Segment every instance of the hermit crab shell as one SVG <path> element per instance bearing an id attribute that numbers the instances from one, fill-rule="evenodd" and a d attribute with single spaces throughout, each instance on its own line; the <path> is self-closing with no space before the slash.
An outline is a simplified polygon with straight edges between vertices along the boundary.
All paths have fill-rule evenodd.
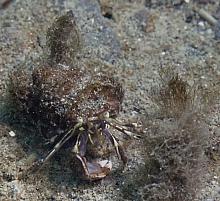
<path id="1" fill-rule="evenodd" d="M 115 79 L 101 72 L 96 73 L 91 71 L 87 71 L 79 68 L 68 68 L 45 66 L 40 67 L 36 67 L 30 76 L 24 72 L 16 70 L 11 76 L 11 80 L 13 87 L 13 94 L 26 111 L 27 113 L 31 115 L 34 121 L 40 121 L 49 126 L 50 127 L 62 129 L 66 130 L 74 125 L 79 117 L 85 120 L 91 117 L 96 117 L 105 112 L 109 112 L 111 116 L 117 115 L 121 108 L 124 92 L 120 83 Z M 20 82 L 24 77 L 27 82 Z"/>

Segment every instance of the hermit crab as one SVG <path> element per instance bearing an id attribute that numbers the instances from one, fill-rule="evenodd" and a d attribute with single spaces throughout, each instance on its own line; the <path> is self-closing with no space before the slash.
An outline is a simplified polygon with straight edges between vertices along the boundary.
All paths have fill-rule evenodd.
<path id="1" fill-rule="evenodd" d="M 76 26 L 72 12 L 68 12 L 67 14 L 57 19 L 49 30 L 50 34 L 48 38 L 50 52 L 47 61 L 37 66 L 29 72 L 24 69 L 14 70 L 10 75 L 11 87 L 11 93 L 20 109 L 30 116 L 36 122 L 41 122 L 45 135 L 54 146 L 50 152 L 42 159 L 35 163 L 38 170 L 58 151 L 69 143 L 72 147 L 72 152 L 77 160 L 80 162 L 83 169 L 84 178 L 91 180 L 96 180 L 104 178 L 110 171 L 112 167 L 111 161 L 107 160 L 88 160 L 87 154 L 91 154 L 88 148 L 95 147 L 104 140 L 112 144 L 118 157 L 122 161 L 125 166 L 127 159 L 119 139 L 116 134 L 110 133 L 109 126 L 129 137 L 133 136 L 133 132 L 135 128 L 134 124 L 123 124 L 115 118 L 119 113 L 124 95 L 124 90 L 118 80 L 107 74 L 101 71 L 97 71 L 90 68 L 82 62 L 72 62 L 74 57 L 76 48 L 72 51 L 70 42 L 75 41 L 75 44 L 79 45 Z M 69 39 L 69 37 L 74 37 L 74 39 Z"/>

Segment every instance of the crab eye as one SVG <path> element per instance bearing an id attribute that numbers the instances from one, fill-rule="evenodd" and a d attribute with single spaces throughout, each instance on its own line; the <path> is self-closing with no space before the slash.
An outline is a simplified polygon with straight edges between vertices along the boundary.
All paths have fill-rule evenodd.
<path id="1" fill-rule="evenodd" d="M 110 116 L 109 112 L 107 112 L 109 111 L 105 112 L 104 116 L 105 118 L 109 118 Z"/>
<path id="2" fill-rule="evenodd" d="M 78 117 L 77 120 L 78 123 L 83 123 L 83 118 L 82 117 Z"/>

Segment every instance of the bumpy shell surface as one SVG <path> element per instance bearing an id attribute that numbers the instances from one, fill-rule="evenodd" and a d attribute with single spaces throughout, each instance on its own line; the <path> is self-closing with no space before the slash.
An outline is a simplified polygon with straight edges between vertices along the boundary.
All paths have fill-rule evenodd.
<path id="1" fill-rule="evenodd" d="M 67 69 L 56 67 L 57 68 L 45 67 L 38 67 L 34 70 L 28 80 L 28 75 L 23 72 L 15 71 L 13 76 L 12 83 L 14 87 L 14 95 L 19 102 L 21 108 L 25 108 L 26 112 L 30 114 L 35 121 L 40 121 L 52 127 L 66 129 L 73 126 L 77 122 L 77 118 L 80 117 L 85 120 L 91 117 L 96 117 L 102 113 L 108 111 L 111 116 L 117 115 L 121 107 L 121 105 L 124 94 L 122 87 L 115 79 L 101 73 L 96 74 L 76 68 L 67 68 Z M 20 82 L 25 76 L 26 82 Z"/>
<path id="2" fill-rule="evenodd" d="M 48 29 L 47 34 L 47 47 L 49 51 L 49 60 L 51 60 L 53 64 L 54 63 L 60 63 L 70 65 L 68 64 L 72 63 L 75 57 L 82 47 L 82 40 L 79 33 L 78 29 L 73 12 L 69 11 L 64 15 L 56 19 L 52 26 Z"/>

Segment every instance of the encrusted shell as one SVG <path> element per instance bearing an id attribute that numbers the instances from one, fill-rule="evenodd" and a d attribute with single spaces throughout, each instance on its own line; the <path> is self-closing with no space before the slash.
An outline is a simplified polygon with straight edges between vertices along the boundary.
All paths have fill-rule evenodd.
<path id="1" fill-rule="evenodd" d="M 62 129 L 66 129 L 73 126 L 77 122 L 77 118 L 80 117 L 86 120 L 91 117 L 96 117 L 102 113 L 108 111 L 111 116 L 117 115 L 120 109 L 124 94 L 124 92 L 120 83 L 112 77 L 108 76 L 103 73 L 96 73 L 76 68 L 65 68 L 45 66 L 41 67 L 36 67 L 30 76 L 23 71 L 14 71 L 11 76 L 11 81 L 13 85 L 13 93 L 21 106 L 23 108 L 30 114 L 35 121 L 40 121 L 51 127 Z M 24 77 L 27 82 L 21 82 Z"/>

